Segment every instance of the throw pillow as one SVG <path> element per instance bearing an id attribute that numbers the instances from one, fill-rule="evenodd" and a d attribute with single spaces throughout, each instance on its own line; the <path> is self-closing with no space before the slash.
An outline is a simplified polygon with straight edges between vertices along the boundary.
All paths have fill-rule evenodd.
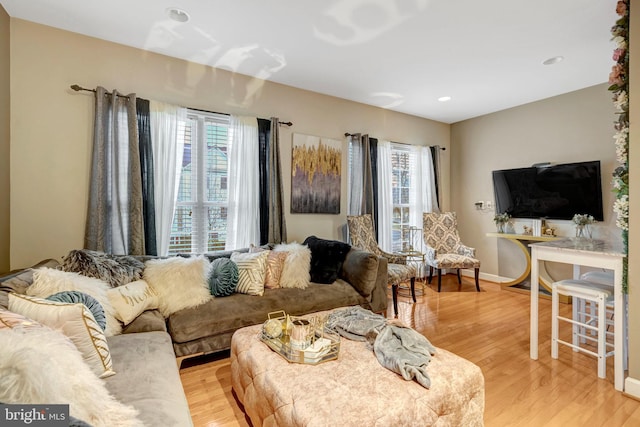
<path id="1" fill-rule="evenodd" d="M 126 326 L 136 319 L 140 314 L 146 310 L 157 309 L 159 304 L 159 297 L 155 290 L 144 280 L 139 280 L 125 285 L 110 289 L 106 292 L 111 304 L 115 310 L 115 317 Z"/>
<path id="2" fill-rule="evenodd" d="M 242 253 L 234 252 L 231 256 L 231 260 L 238 265 L 238 283 L 236 288 L 236 292 L 251 295 L 262 296 L 264 293 L 264 284 L 266 275 L 268 251 L 262 251 L 255 253 Z"/>
<path id="3" fill-rule="evenodd" d="M 0 348 L 12 351 L 0 351 L 0 401 L 11 404 L 69 404 L 70 415 L 95 427 L 142 427 L 143 425 L 137 418 L 137 411 L 132 407 L 119 402 L 107 391 L 104 381 L 98 379 L 84 361 L 82 356 L 74 346 L 63 334 L 45 327 L 32 330 L 0 330 Z"/>
<path id="4" fill-rule="evenodd" d="M 53 329 L 59 330 L 73 342 L 89 366 L 101 379 L 115 374 L 112 368 L 112 362 L 106 338 L 90 312 L 83 303 L 62 303 L 25 295 L 9 294 L 9 310 L 25 316 Z"/>
<path id="5" fill-rule="evenodd" d="M 142 262 L 130 256 L 122 255 L 113 255 L 100 252 L 83 249 L 81 250 L 72 250 L 63 260 L 61 267 L 63 271 L 79 273 L 86 276 L 96 278 L 105 281 L 112 287 L 120 286 L 141 279 L 144 266 Z"/>
<path id="6" fill-rule="evenodd" d="M 320 239 L 315 236 L 310 236 L 302 243 L 309 247 L 311 251 L 310 277 L 312 282 L 324 284 L 331 284 L 337 279 L 343 263 L 347 254 L 352 247 L 348 244 L 340 241 Z"/>
<path id="7" fill-rule="evenodd" d="M 187 258 L 174 257 L 150 260 L 145 263 L 145 269 L 143 273 L 143 279 L 157 292 L 159 299 L 158 309 L 166 318 L 180 310 L 197 306 L 209 301 L 212 297 L 210 293 L 207 280 L 211 266 L 207 259 L 203 256 Z"/>
<path id="8" fill-rule="evenodd" d="M 43 326 L 39 323 L 20 314 L 4 309 L 0 309 L 0 330 L 5 329 L 9 329 L 20 328 L 24 329 L 41 327 Z"/>
<path id="9" fill-rule="evenodd" d="M 82 303 L 90 310 L 94 318 L 102 330 L 104 331 L 106 326 L 106 318 L 104 312 L 104 310 L 98 301 L 89 295 L 78 291 L 64 291 L 52 295 L 46 298 L 47 300 L 68 303 Z"/>
<path id="10" fill-rule="evenodd" d="M 273 289 L 281 287 L 279 283 L 284 267 L 284 265 L 288 252 L 277 252 L 267 249 L 267 247 L 257 247 L 251 244 L 249 248 L 249 253 L 255 253 L 264 251 L 268 251 L 269 255 L 267 258 L 267 268 L 264 289 Z"/>
<path id="11" fill-rule="evenodd" d="M 239 273 L 237 264 L 228 258 L 218 258 L 211 261 L 212 270 L 208 281 L 211 294 L 216 297 L 222 297 L 234 294 L 238 283 Z"/>
<path id="12" fill-rule="evenodd" d="M 265 283 L 265 289 L 274 289 L 280 287 L 280 282 L 288 254 L 287 252 L 280 252 L 270 251 L 269 255 L 267 258 L 267 267 Z"/>
<path id="13" fill-rule="evenodd" d="M 26 293 L 26 288 L 33 283 L 33 274 L 36 269 L 42 267 L 55 268 L 60 265 L 58 261 L 53 259 L 48 259 L 42 261 L 31 267 L 19 271 L 15 273 L 4 276 L 0 279 L 0 289 L 23 294 Z"/>
<path id="14" fill-rule="evenodd" d="M 79 291 L 88 294 L 97 300 L 103 308 L 105 313 L 106 321 L 105 336 L 111 336 L 121 334 L 122 326 L 115 316 L 115 310 L 110 303 L 106 293 L 110 286 L 104 281 L 94 278 L 87 277 L 77 273 L 62 271 L 50 268 L 37 268 L 34 273 L 34 281 L 32 285 L 27 288 L 27 295 L 45 298 L 56 293 L 64 291 Z"/>
<path id="15" fill-rule="evenodd" d="M 285 261 L 284 266 L 280 280 L 280 288 L 298 288 L 303 289 L 307 288 L 310 281 L 310 274 L 311 252 L 308 246 L 294 242 L 287 244 L 279 244 L 275 246 L 274 251 L 279 252 L 285 252 L 288 254 Z"/>

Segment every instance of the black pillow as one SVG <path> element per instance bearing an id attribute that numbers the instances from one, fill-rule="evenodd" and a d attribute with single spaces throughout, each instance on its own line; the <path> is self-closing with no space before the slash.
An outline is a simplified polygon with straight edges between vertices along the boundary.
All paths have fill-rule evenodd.
<path id="1" fill-rule="evenodd" d="M 312 282 L 324 284 L 332 284 L 337 278 L 347 254 L 352 247 L 348 244 L 341 241 L 320 239 L 315 236 L 309 236 L 302 244 L 309 246 L 311 253 L 310 277 Z"/>

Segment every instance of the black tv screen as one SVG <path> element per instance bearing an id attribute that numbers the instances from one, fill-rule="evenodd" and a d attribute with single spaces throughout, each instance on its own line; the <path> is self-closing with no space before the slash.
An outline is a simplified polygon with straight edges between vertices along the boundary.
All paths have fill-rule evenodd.
<path id="1" fill-rule="evenodd" d="M 601 182 L 600 161 L 583 162 L 552 165 L 548 166 L 498 170 L 492 172 L 493 179 L 496 213 L 508 212 L 513 218 L 543 218 L 569 220 L 573 218 L 574 214 L 589 214 L 599 221 L 603 221 L 602 187 Z"/>

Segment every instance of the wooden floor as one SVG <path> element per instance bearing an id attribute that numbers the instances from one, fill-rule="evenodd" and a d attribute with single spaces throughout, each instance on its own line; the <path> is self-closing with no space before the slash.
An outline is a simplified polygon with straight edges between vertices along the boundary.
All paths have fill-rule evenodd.
<path id="1" fill-rule="evenodd" d="M 540 357 L 538 361 L 529 359 L 529 295 L 502 290 L 492 282 L 481 282 L 482 292 L 476 293 L 472 278 L 463 278 L 463 286 L 458 285 L 454 275 L 444 277 L 442 293 L 435 292 L 432 285 L 419 290 L 416 304 L 410 303 L 407 291 L 401 289 L 399 300 L 399 319 L 423 334 L 436 346 L 444 348 L 472 361 L 482 369 L 485 379 L 485 426 L 591 426 L 640 426 L 640 402 L 615 391 L 613 385 L 613 359 L 609 358 L 606 379 L 597 379 L 595 358 L 574 352 L 561 345 L 559 360 L 552 360 L 550 356 L 550 300 L 540 299 Z M 250 426 L 231 391 L 229 353 L 225 355 L 184 361 L 181 376 L 195 426 Z M 570 305 L 563 305 L 562 309 L 568 313 Z M 388 317 L 393 315 L 390 301 Z"/>

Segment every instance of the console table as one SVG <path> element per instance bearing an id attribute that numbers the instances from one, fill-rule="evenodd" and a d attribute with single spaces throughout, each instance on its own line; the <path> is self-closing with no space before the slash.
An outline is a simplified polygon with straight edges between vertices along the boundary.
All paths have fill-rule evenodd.
<path id="1" fill-rule="evenodd" d="M 538 360 L 538 299 L 539 261 L 549 261 L 572 264 L 574 278 L 580 278 L 580 266 L 586 266 L 612 270 L 614 274 L 614 331 L 615 337 L 614 352 L 614 382 L 616 390 L 622 391 L 624 379 L 623 347 L 624 335 L 624 313 L 625 297 L 622 292 L 623 260 L 626 256 L 621 247 L 601 240 L 574 238 L 566 238 L 562 240 L 530 244 L 532 263 L 531 275 L 530 328 L 530 359 Z"/>
<path id="2" fill-rule="evenodd" d="M 553 241 L 563 239 L 562 237 L 552 236 L 538 236 L 519 234 L 515 234 L 491 232 L 486 234 L 486 236 L 506 239 L 514 243 L 522 252 L 526 261 L 526 265 L 525 269 L 520 276 L 510 281 L 500 283 L 503 288 L 519 292 L 530 292 L 523 289 L 513 287 L 519 285 L 525 281 L 531 272 L 531 258 L 528 247 L 522 242 L 540 242 Z M 540 284 L 551 293 L 551 284 L 553 281 L 544 268 L 542 274 L 539 278 Z"/>

